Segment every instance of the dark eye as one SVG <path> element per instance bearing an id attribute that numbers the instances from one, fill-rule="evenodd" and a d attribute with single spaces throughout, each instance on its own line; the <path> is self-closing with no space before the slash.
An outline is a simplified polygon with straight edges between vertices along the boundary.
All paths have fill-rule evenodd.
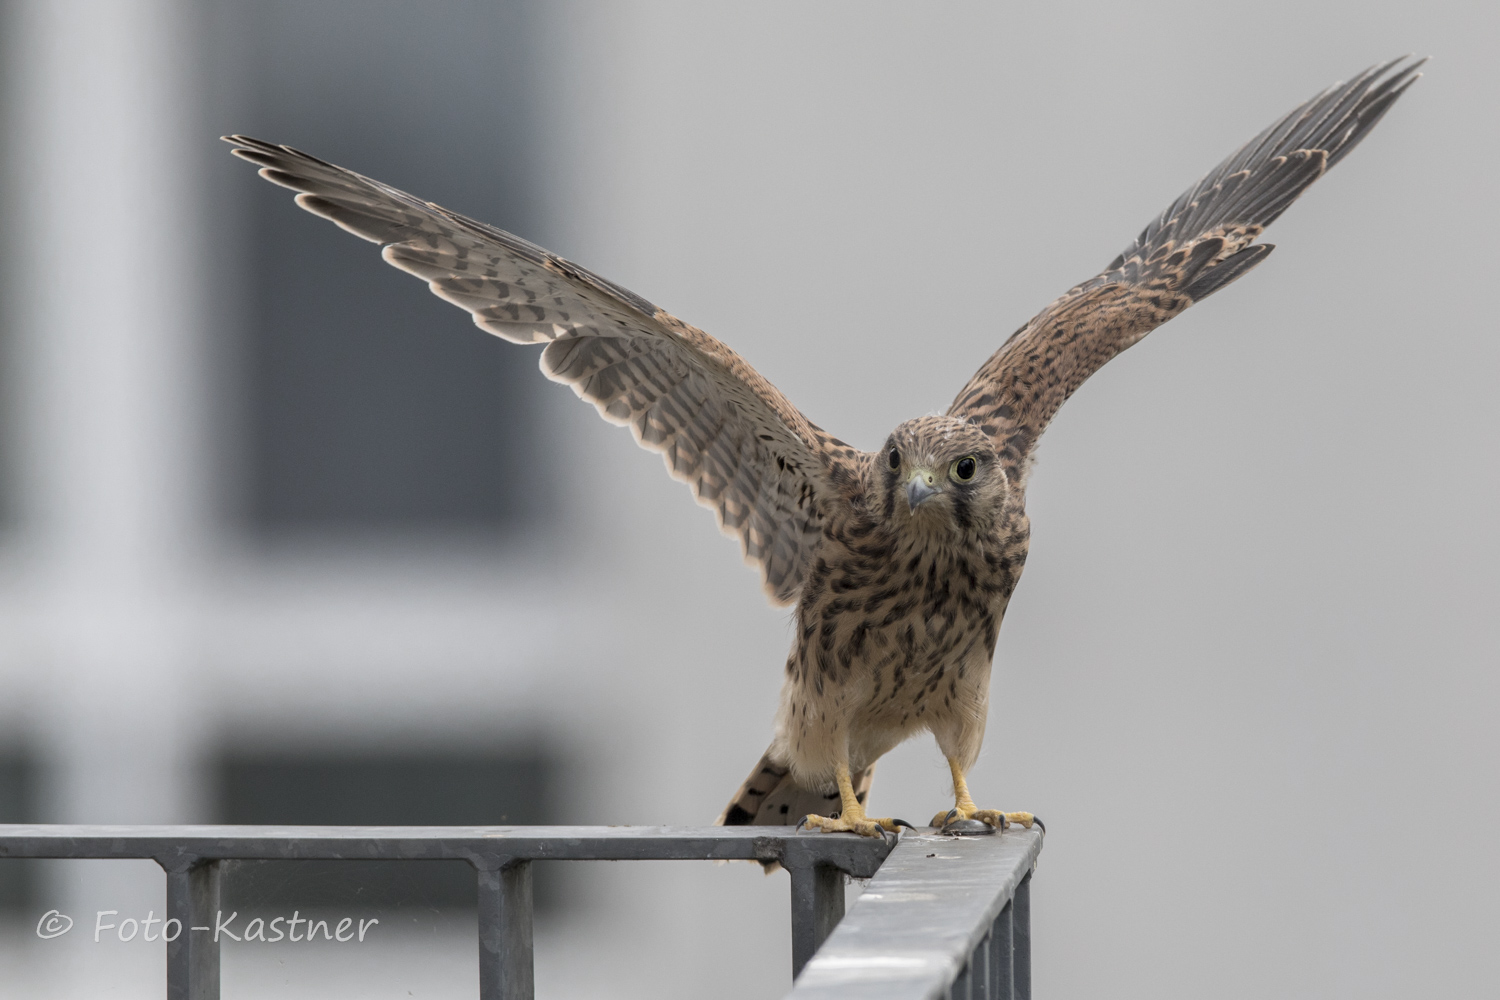
<path id="1" fill-rule="evenodd" d="M 964 482 L 972 480 L 977 470 L 977 462 L 973 456 L 965 456 L 954 463 L 953 474 L 956 479 Z"/>
<path id="2" fill-rule="evenodd" d="M 888 458 L 888 462 L 890 470 L 898 470 L 900 466 L 901 462 L 899 451 L 894 448 L 889 452 Z"/>

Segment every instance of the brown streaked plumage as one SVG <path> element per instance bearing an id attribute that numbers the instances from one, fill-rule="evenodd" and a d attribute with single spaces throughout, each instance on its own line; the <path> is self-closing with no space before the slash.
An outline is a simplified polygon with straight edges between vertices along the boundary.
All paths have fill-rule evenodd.
<path id="1" fill-rule="evenodd" d="M 235 154 L 260 166 L 262 177 L 298 191 L 297 204 L 382 247 L 385 260 L 426 280 L 433 292 L 469 311 L 480 327 L 514 343 L 543 344 L 540 367 L 654 450 L 739 542 L 776 604 L 796 603 L 796 629 L 772 745 L 721 816 L 722 823 L 785 823 L 805 815 L 816 828 L 874 834 L 894 822 L 866 818 L 864 804 L 876 759 L 913 733 L 931 730 L 953 770 L 957 814 L 1000 825 L 1032 816 L 976 809 L 963 778 L 979 754 L 987 714 L 989 675 L 998 629 L 1027 557 L 1029 526 L 1023 503 L 1029 464 L 1040 436 L 1063 403 L 1090 375 L 1157 326 L 1246 273 L 1273 249 L 1253 242 L 1313 181 L 1355 147 L 1417 77 L 1420 64 L 1394 60 L 1323 92 L 1262 132 L 1170 205 L 1102 273 L 1067 292 L 1009 338 L 983 365 L 945 413 L 900 424 L 879 452 L 861 452 L 819 429 L 730 348 L 622 288 L 521 239 L 290 148 L 232 135 Z"/>

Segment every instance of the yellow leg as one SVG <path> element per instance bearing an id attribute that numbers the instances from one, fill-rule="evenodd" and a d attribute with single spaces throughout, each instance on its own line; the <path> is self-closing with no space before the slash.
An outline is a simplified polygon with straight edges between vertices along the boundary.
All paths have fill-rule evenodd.
<path id="1" fill-rule="evenodd" d="M 1003 831 L 1010 823 L 1018 823 L 1029 829 L 1035 824 L 1040 825 L 1033 814 L 1026 812 L 1006 812 L 978 809 L 971 797 L 964 775 L 956 759 L 949 756 L 948 761 L 953 779 L 956 804 L 952 810 L 940 812 L 934 817 L 931 825 L 939 828 L 956 819 L 977 819 Z"/>
<path id="2" fill-rule="evenodd" d="M 875 837 L 883 835 L 883 831 L 896 831 L 901 825 L 911 828 L 911 824 L 892 818 L 871 819 L 866 816 L 863 805 L 857 800 L 847 765 L 839 764 L 836 769 L 836 778 L 842 801 L 841 811 L 837 819 L 810 814 L 804 817 L 797 825 L 828 832 L 852 832 L 864 836 Z"/>

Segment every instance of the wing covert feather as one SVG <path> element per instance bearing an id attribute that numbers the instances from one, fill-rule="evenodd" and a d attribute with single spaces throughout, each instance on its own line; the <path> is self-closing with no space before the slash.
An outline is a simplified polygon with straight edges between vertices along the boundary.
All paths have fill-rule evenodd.
<path id="1" fill-rule="evenodd" d="M 1062 404 L 1096 370 L 1158 326 L 1249 271 L 1274 248 L 1253 241 L 1316 179 L 1355 147 L 1417 77 L 1421 59 L 1396 69 L 1399 59 L 1372 68 L 1300 105 L 1230 156 L 1175 200 L 1099 275 L 1071 289 L 1017 331 L 991 356 L 954 400 L 948 414 L 970 420 L 991 436 L 1011 479 L 1023 484 L 1037 442 Z"/>
<path id="2" fill-rule="evenodd" d="M 296 150 L 239 135 L 227 137 L 237 156 L 259 166 L 263 178 L 297 191 L 297 205 L 379 245 L 385 261 L 426 281 L 436 295 L 470 312 L 478 327 L 516 344 L 545 344 L 539 365 L 548 378 L 568 385 L 610 422 L 629 427 L 641 446 L 661 454 L 671 475 L 689 485 L 699 503 L 715 511 L 722 529 L 740 539 L 746 561 L 760 568 L 768 597 L 780 604 L 794 602 L 820 543 L 826 506 L 836 494 L 835 480 L 852 473 L 854 451 L 809 422 L 784 396 L 730 348 L 625 289 L 524 240 Z"/>

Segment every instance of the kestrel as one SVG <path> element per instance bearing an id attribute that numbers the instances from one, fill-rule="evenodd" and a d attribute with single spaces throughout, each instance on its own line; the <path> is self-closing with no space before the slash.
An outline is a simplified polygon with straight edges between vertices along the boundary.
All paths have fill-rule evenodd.
<path id="1" fill-rule="evenodd" d="M 1308 186 L 1353 149 L 1417 78 L 1420 63 L 1397 59 L 1324 91 L 1273 124 L 1181 195 L 1099 274 L 1071 289 L 1014 333 L 981 367 L 944 414 L 902 422 L 876 452 L 862 452 L 816 426 L 732 349 L 627 290 L 527 241 L 298 151 L 239 135 L 227 138 L 264 178 L 297 191 L 296 204 L 381 247 L 384 260 L 427 281 L 432 292 L 470 312 L 477 326 L 515 344 L 541 344 L 540 370 L 631 431 L 738 539 L 775 605 L 796 604 L 796 628 L 770 747 L 720 818 L 725 824 L 783 824 L 799 819 L 813 828 L 875 836 L 904 822 L 866 816 L 864 805 L 874 764 L 882 755 L 923 729 L 932 732 L 951 769 L 956 804 L 932 822 L 977 819 L 994 827 L 1035 822 L 1030 813 L 978 809 L 964 781 L 982 746 L 996 633 L 1026 560 L 1030 526 L 1023 504 L 1030 463 L 1040 436 L 1065 400 L 1096 370 L 1164 322 L 1253 269 L 1273 248 L 1253 242 Z"/>

